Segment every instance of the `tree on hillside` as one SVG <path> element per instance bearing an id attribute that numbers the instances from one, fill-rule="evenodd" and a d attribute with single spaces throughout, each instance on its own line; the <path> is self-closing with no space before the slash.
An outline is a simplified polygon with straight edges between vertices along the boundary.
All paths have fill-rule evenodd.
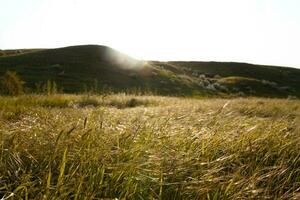
<path id="1" fill-rule="evenodd" d="M 24 93 L 24 87 L 23 87 L 25 82 L 21 80 L 21 79 L 17 74 L 16 72 L 10 71 L 9 70 L 0 78 L 0 82 L 1 94 L 10 95 L 20 95 Z"/>

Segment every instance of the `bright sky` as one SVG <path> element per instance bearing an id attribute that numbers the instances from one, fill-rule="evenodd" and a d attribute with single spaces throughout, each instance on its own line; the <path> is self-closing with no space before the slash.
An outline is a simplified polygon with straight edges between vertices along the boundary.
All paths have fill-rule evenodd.
<path id="1" fill-rule="evenodd" d="M 0 0 L 0 49 L 27 48 L 51 48 L 82 44 L 96 44 L 107 45 L 123 52 L 136 58 L 150 60 L 188 60 L 211 61 L 232 61 L 300 67 L 300 0 L 125 0 Z"/>

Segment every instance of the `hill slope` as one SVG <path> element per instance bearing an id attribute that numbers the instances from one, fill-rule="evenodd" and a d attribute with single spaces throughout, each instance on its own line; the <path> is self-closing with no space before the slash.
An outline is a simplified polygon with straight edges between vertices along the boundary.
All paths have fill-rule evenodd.
<path id="1" fill-rule="evenodd" d="M 132 90 L 138 88 L 145 90 L 150 90 L 160 94 L 181 95 L 225 95 L 232 94 L 257 96 L 280 97 L 285 97 L 289 95 L 300 96 L 300 69 L 279 67 L 254 65 L 242 63 L 200 62 L 165 62 L 151 61 L 147 62 L 136 60 L 115 50 L 105 46 L 93 45 L 86 45 L 82 46 L 76 46 L 54 49 L 39 49 L 0 51 L 0 74 L 4 74 L 8 70 L 17 71 L 20 76 L 26 81 L 26 86 L 34 91 L 37 85 L 43 84 L 48 80 L 54 80 L 63 91 L 71 93 L 83 91 L 87 88 L 101 89 L 109 88 L 116 91 L 125 90 Z"/>

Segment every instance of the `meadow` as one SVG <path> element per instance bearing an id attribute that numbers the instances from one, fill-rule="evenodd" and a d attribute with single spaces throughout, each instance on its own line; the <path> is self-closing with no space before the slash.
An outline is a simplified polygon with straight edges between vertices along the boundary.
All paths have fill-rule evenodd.
<path id="1" fill-rule="evenodd" d="M 205 199 L 209 200 L 226 199 L 300 199 L 300 100 L 256 98 L 199 99 L 153 96 L 138 96 L 119 94 L 103 96 L 87 95 L 58 95 L 23 95 L 16 97 L 0 97 L 0 198 L 5 199 L 43 199 L 47 200 L 80 199 Z"/>

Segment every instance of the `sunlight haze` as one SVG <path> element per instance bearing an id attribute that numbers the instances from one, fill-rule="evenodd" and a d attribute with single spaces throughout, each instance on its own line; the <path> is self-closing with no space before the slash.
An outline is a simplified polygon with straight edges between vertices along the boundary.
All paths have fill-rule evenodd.
<path id="1" fill-rule="evenodd" d="M 139 59 L 152 60 L 186 60 L 209 61 L 225 61 L 246 62 L 260 64 L 288 66 L 300 68 L 300 11 L 300 1 L 294 0 L 229 0 L 225 1 L 209 0 L 153 0 L 149 1 L 143 0 L 130 0 L 126 1 L 114 0 L 0 0 L 0 49 L 31 48 L 52 48 L 84 44 L 93 44 L 106 45 Z"/>

